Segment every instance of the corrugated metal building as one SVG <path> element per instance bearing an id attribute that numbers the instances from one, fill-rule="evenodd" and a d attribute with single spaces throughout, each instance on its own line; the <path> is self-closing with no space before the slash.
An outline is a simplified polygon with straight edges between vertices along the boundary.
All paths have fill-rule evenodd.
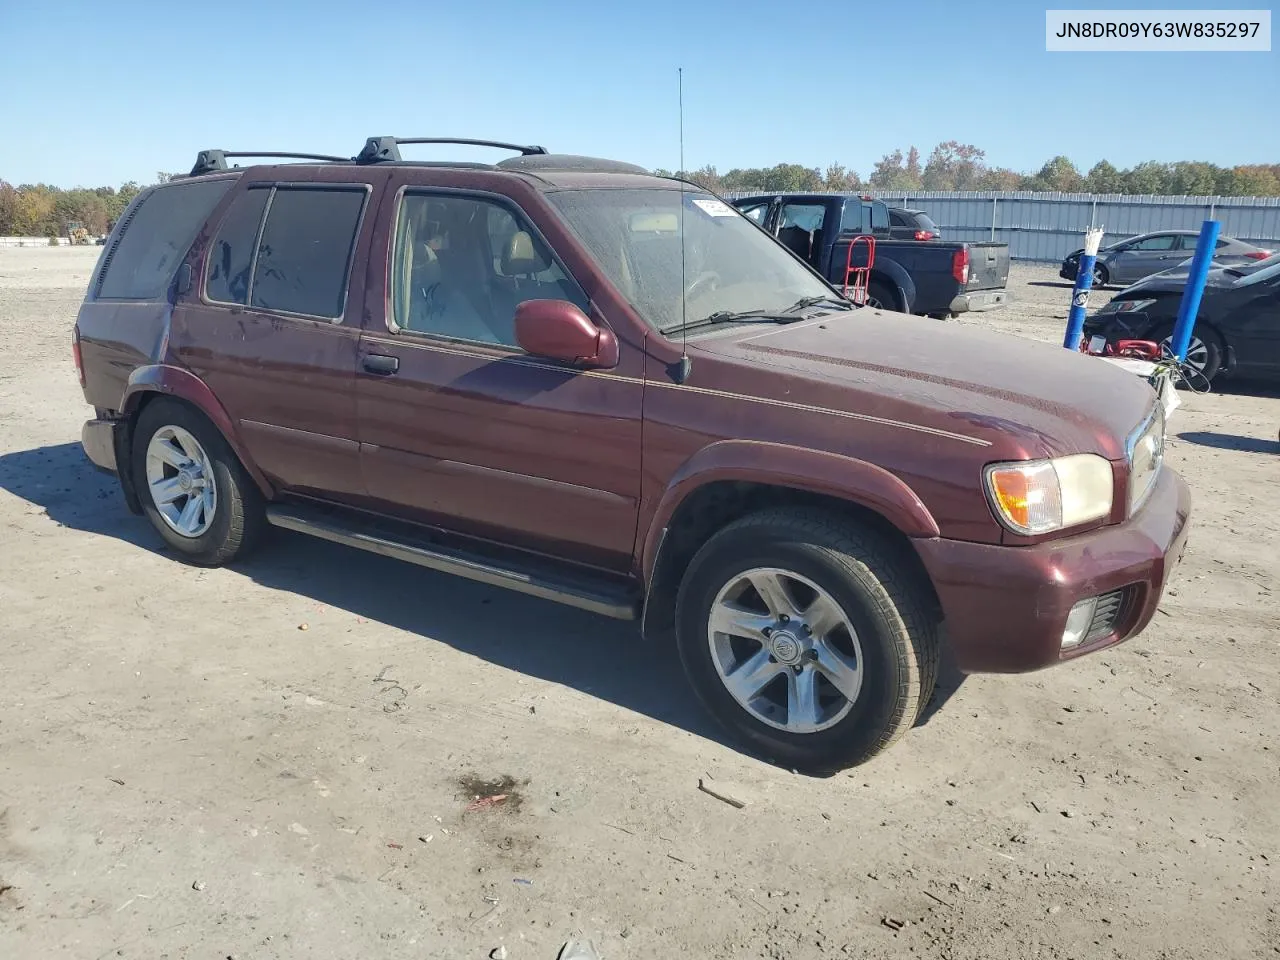
<path id="1" fill-rule="evenodd" d="M 1009 243 L 1011 256 L 1018 260 L 1056 262 L 1081 246 L 1083 231 L 1091 225 L 1105 226 L 1104 244 L 1140 233 L 1164 229 L 1198 229 L 1207 217 L 1222 221 L 1222 234 L 1272 249 L 1280 249 L 1280 197 L 1173 197 L 1022 192 L 954 192 L 926 191 L 911 193 L 872 190 L 870 194 L 892 205 L 925 210 L 941 229 L 945 238 L 972 241 L 996 240 Z M 731 192 L 729 198 L 756 194 Z"/>

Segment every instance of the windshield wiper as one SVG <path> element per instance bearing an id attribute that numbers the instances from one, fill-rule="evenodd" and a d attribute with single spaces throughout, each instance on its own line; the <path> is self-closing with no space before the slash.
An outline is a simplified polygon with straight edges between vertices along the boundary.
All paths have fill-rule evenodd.
<path id="1" fill-rule="evenodd" d="M 677 333 L 722 323 L 761 321 L 790 322 L 796 318 L 780 316 L 781 312 L 760 310 L 738 311 L 720 310 L 700 319 L 662 329 L 663 334 Z"/>
<path id="2" fill-rule="evenodd" d="M 831 296 L 811 296 L 802 298 L 792 305 L 779 313 L 787 315 L 800 312 L 815 306 L 824 305 L 829 305 L 838 310 L 853 310 L 853 304 L 846 300 Z"/>

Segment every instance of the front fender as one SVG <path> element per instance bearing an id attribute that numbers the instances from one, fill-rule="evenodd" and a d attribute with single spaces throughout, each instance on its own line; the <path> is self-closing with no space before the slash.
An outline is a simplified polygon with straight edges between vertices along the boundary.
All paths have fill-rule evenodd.
<path id="1" fill-rule="evenodd" d="M 153 364 L 139 367 L 132 372 L 118 407 L 123 415 L 131 419 L 146 394 L 155 393 L 176 397 L 199 409 L 221 434 L 264 496 L 270 498 L 273 492 L 270 484 L 247 455 L 238 432 L 233 421 L 206 383 L 188 370 L 167 364 Z"/>
<path id="2" fill-rule="evenodd" d="M 681 502 L 701 486 L 718 481 L 758 483 L 819 494 L 851 502 L 875 512 L 908 537 L 931 538 L 939 536 L 939 526 L 918 496 L 899 478 L 875 464 L 847 456 L 771 442 L 747 440 L 722 440 L 700 449 L 676 471 L 662 495 L 650 521 L 643 546 L 641 561 L 646 582 L 650 582 L 662 536 Z"/>

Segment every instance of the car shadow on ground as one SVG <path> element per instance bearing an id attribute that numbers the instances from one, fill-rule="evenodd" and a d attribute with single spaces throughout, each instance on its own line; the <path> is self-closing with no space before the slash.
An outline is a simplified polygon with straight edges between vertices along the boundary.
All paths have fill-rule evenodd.
<path id="1" fill-rule="evenodd" d="M 292 532 L 275 529 L 260 550 L 234 568 L 263 586 L 304 596 L 332 608 L 442 642 L 458 650 L 518 672 L 569 687 L 741 751 L 697 703 L 685 680 L 672 640 L 642 639 L 637 626 L 439 573 Z M 0 488 L 34 505 L 61 526 L 119 539 L 133 546 L 171 556 L 171 552 L 145 519 L 128 513 L 115 478 L 93 469 L 76 442 L 0 455 Z M 960 687 L 963 677 L 945 656 L 934 696 L 916 724 L 925 724 Z"/>
<path id="2" fill-rule="evenodd" d="M 1211 431 L 1190 431 L 1178 434 L 1178 439 L 1196 445 L 1218 449 L 1255 453 L 1280 454 L 1280 438 L 1261 438 L 1220 433 Z"/>
<path id="3" fill-rule="evenodd" d="M 1027 286 L 1067 289 L 1074 289 L 1074 281 L 1060 280 L 1058 281 L 1027 281 Z M 1104 289 L 1096 286 L 1091 289 L 1095 291 L 1100 291 Z"/>
<path id="4" fill-rule="evenodd" d="M 1213 391 L 1220 394 L 1280 399 L 1280 382 L 1274 381 L 1243 378 L 1234 376 L 1215 380 L 1212 387 Z"/>

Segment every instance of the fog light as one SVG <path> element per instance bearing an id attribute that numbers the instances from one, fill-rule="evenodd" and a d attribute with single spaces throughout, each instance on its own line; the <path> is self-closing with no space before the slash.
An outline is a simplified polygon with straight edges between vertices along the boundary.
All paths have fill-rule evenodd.
<path id="1" fill-rule="evenodd" d="M 1072 607 L 1068 615 L 1060 647 L 1065 650 L 1078 646 L 1083 642 L 1090 631 L 1098 603 L 1099 597 L 1093 597 L 1078 602 Z"/>

